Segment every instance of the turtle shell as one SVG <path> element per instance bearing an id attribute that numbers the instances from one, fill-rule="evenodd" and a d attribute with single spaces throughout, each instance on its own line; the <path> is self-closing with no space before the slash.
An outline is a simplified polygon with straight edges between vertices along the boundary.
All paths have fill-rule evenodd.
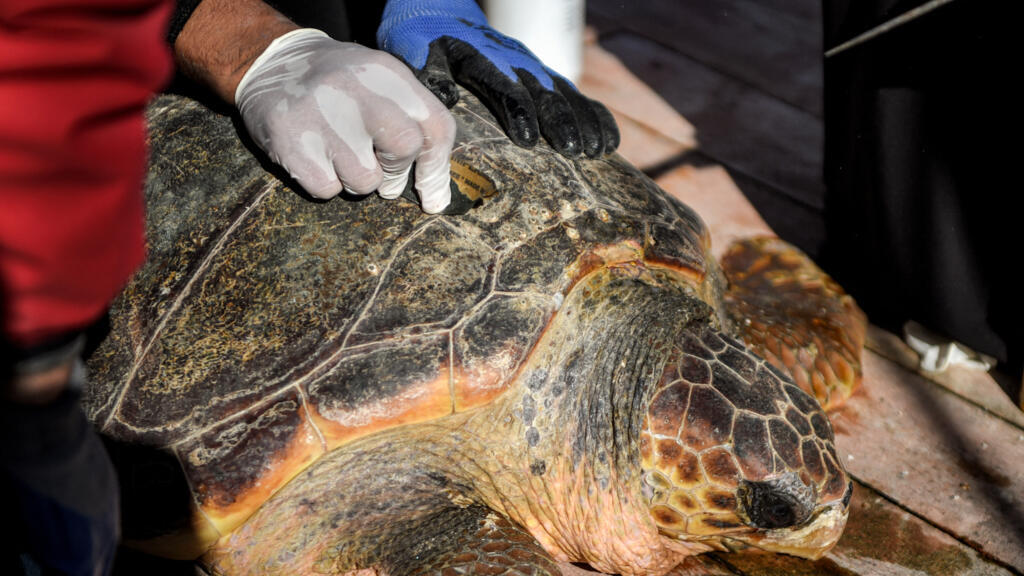
<path id="1" fill-rule="evenodd" d="M 109 439 L 124 475 L 126 538 L 156 538 L 176 556 L 196 555 L 213 539 L 232 530 L 286 482 L 325 453 L 356 438 L 402 424 L 440 418 L 487 403 L 503 393 L 575 282 L 595 267 L 628 262 L 675 270 L 715 307 L 718 289 L 705 226 L 693 211 L 673 199 L 617 155 L 596 159 L 565 159 L 543 145 L 528 151 L 511 144 L 483 106 L 465 93 L 453 112 L 459 125 L 453 165 L 478 183 L 484 202 L 463 216 L 426 215 L 413 203 L 379 199 L 312 201 L 243 139 L 232 120 L 182 96 L 162 95 L 149 108 L 151 163 L 146 189 L 149 258 L 112 308 L 110 334 L 89 360 L 93 385 L 84 400 L 89 416 Z M 132 504 L 133 498 L 149 498 L 158 489 L 168 512 L 160 514 L 161 503 Z"/>

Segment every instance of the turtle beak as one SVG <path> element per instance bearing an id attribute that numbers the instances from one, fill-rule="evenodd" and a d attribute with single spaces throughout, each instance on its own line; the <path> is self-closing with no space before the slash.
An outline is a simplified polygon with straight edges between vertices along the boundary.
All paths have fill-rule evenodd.
<path id="1" fill-rule="evenodd" d="M 837 542 L 842 534 L 848 517 L 848 507 L 842 502 L 834 502 L 817 511 L 810 520 L 798 527 L 770 530 L 744 535 L 743 540 L 753 546 L 767 551 L 784 553 L 812 560 L 817 560 L 827 553 Z"/>

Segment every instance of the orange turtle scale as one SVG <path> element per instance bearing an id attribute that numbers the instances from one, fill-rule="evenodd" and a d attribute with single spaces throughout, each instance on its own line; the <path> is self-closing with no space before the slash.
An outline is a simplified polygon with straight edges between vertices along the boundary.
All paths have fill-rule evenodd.
<path id="1" fill-rule="evenodd" d="M 719 265 L 710 255 L 710 237 L 699 217 L 618 156 L 566 159 L 542 144 L 527 151 L 511 144 L 480 102 L 465 93 L 454 109 L 459 137 L 451 160 L 482 196 L 481 205 L 458 217 L 425 214 L 413 203 L 375 199 L 321 203 L 303 198 L 285 174 L 270 171 L 238 137 L 232 120 L 181 96 L 162 95 L 150 106 L 151 162 L 146 190 L 149 259 L 111 310 L 111 331 L 89 360 L 93 384 L 84 397 L 88 415 L 110 442 L 124 491 L 124 537 L 134 545 L 169 556 L 197 558 L 217 576 L 329 573 L 400 576 L 514 572 L 557 575 L 556 561 L 586 562 L 598 570 L 626 575 L 661 575 L 692 553 L 748 546 L 818 558 L 837 541 L 847 518 L 851 484 L 835 452 L 831 428 L 819 401 L 837 405 L 858 381 L 863 325 L 854 303 L 804 257 L 775 239 L 743 243 Z"/>

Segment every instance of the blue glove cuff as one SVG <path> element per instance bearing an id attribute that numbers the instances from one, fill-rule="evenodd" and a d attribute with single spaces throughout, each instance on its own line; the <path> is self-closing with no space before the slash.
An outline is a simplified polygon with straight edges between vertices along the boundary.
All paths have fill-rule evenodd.
<path id="1" fill-rule="evenodd" d="M 534 76 L 546 90 L 554 90 L 553 78 L 559 75 L 546 67 L 521 43 L 499 33 L 490 27 L 484 14 L 474 0 L 390 0 L 386 5 L 377 35 L 378 47 L 400 57 L 417 70 L 422 70 L 426 64 L 431 44 L 440 37 L 448 37 L 465 43 L 475 49 L 513 82 L 520 82 L 515 69 L 524 70 Z"/>
<path id="2" fill-rule="evenodd" d="M 474 0 L 389 0 L 386 5 L 382 16 L 382 26 L 393 26 L 400 21 L 423 16 L 438 16 L 461 19 L 477 25 L 487 26 L 488 22 L 484 13 Z"/>
<path id="3" fill-rule="evenodd" d="M 474 0 L 429 0 L 425 1 L 411 0 L 390 0 L 385 7 L 377 34 L 378 47 L 393 54 L 401 55 L 412 66 L 421 70 L 426 62 L 430 41 L 442 36 L 451 36 L 462 40 L 468 24 L 483 27 L 489 26 L 486 17 Z M 425 44 L 423 38 L 430 38 Z"/>

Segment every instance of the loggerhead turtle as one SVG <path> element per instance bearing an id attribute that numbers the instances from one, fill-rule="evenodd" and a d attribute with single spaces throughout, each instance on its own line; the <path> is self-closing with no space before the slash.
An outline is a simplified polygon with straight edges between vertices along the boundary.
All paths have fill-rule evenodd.
<path id="1" fill-rule="evenodd" d="M 372 570 L 379 574 L 559 573 L 555 561 L 585 562 L 601 571 L 625 574 L 663 574 L 688 554 L 749 546 L 818 558 L 835 543 L 844 527 L 852 486 L 836 453 L 830 423 L 815 399 L 729 334 L 743 332 L 767 355 L 796 370 L 808 391 L 834 403 L 849 393 L 856 379 L 858 319 L 851 301 L 804 259 L 776 240 L 745 243 L 731 254 L 736 287 L 723 297 L 724 276 L 709 254 L 709 237 L 700 219 L 619 157 L 567 160 L 544 146 L 528 151 L 511 145 L 479 102 L 465 94 L 454 110 L 460 130 L 453 158 L 457 180 L 483 197 L 483 204 L 460 217 L 428 216 L 411 203 L 378 200 L 311 202 L 266 170 L 238 137 L 231 120 L 183 97 L 164 95 L 149 109 L 152 160 L 147 188 L 149 259 L 112 309 L 111 331 L 89 360 L 95 384 L 84 397 L 88 413 L 108 439 L 123 476 L 126 540 L 171 557 L 198 557 L 215 574 L 322 574 Z"/>

